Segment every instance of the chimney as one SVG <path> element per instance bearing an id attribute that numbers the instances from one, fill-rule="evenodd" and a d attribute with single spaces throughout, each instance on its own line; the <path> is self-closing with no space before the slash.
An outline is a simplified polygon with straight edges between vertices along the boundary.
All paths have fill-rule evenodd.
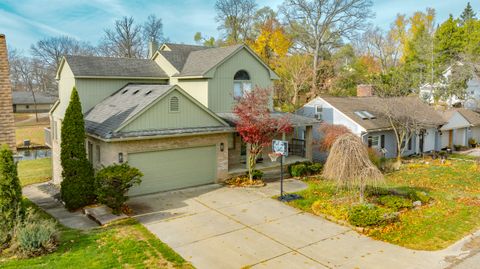
<path id="1" fill-rule="evenodd" d="M 14 118 L 12 102 L 12 90 L 10 82 L 9 73 L 8 55 L 7 50 L 6 43 L 6 39 L 4 34 L 0 34 L 0 145 L 7 144 L 14 152 L 16 151 L 15 142 Z"/>
<path id="2" fill-rule="evenodd" d="M 158 49 L 159 46 L 157 41 L 156 40 L 152 38 L 149 42 L 148 49 L 148 59 L 151 59 L 155 53 Z"/>
<path id="3" fill-rule="evenodd" d="M 359 84 L 358 86 L 357 84 L 357 96 L 360 97 L 368 97 L 373 96 L 373 89 L 372 85 L 363 84 Z"/>

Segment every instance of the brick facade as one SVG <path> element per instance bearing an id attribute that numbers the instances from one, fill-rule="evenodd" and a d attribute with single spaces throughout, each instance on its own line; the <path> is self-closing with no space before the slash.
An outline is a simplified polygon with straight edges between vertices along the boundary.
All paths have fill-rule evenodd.
<path id="1" fill-rule="evenodd" d="M 12 103 L 12 93 L 9 75 L 8 52 L 7 54 L 6 39 L 4 34 L 0 34 L 0 144 L 5 144 L 9 145 L 12 150 L 16 151 L 15 142 L 15 138 L 14 119 Z"/>

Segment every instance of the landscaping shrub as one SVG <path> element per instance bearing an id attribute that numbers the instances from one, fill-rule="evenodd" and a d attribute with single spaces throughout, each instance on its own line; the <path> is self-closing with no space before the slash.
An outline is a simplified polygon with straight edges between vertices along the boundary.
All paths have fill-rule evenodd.
<path id="1" fill-rule="evenodd" d="M 27 257 L 36 256 L 46 253 L 52 252 L 56 247 L 56 224 L 53 220 L 41 218 L 40 215 L 32 210 L 28 210 L 23 221 L 19 221 L 15 230 L 14 245 L 17 252 L 22 255 Z"/>
<path id="2" fill-rule="evenodd" d="M 377 168 L 381 169 L 382 162 L 381 157 L 381 156 L 377 150 L 373 148 L 367 148 L 368 156 L 370 160 Z"/>
<path id="3" fill-rule="evenodd" d="M 122 164 L 114 164 L 104 168 L 99 171 L 98 172 L 95 179 L 95 191 L 99 202 L 108 206 L 111 208 L 114 214 L 119 214 L 124 203 L 128 200 L 128 196 L 125 195 L 133 185 L 141 183 L 141 178 L 143 175 L 138 169 L 130 166 L 126 163 Z"/>
<path id="4" fill-rule="evenodd" d="M 355 226 L 362 227 L 375 226 L 379 226 L 384 224 L 388 222 L 390 218 L 389 212 L 383 209 L 371 204 L 360 204 L 351 207 L 348 213 L 348 219 L 349 223 Z"/>
<path id="5" fill-rule="evenodd" d="M 405 208 L 411 208 L 413 207 L 411 199 L 407 199 L 402 197 L 391 195 L 387 195 L 379 198 L 378 197 L 378 202 L 383 205 L 396 211 L 398 211 Z"/>
<path id="6" fill-rule="evenodd" d="M 288 166 L 288 171 L 291 176 L 295 177 L 299 177 L 317 174 L 320 172 L 323 166 L 319 163 L 313 163 L 309 161 L 304 161 L 306 162 L 295 162 L 295 163 Z"/>
<path id="7" fill-rule="evenodd" d="M 12 151 L 5 145 L 0 148 L 0 231 L 0 245 L 8 242 L 12 235 L 11 233 L 15 224 L 15 223 L 21 214 L 22 208 L 22 192 L 19 180 L 17 174 L 17 167 L 14 161 Z"/>
<path id="8" fill-rule="evenodd" d="M 307 166 L 306 164 L 297 164 L 293 166 L 292 166 L 290 175 L 294 177 L 299 177 L 307 175 L 308 171 Z"/>
<path id="9" fill-rule="evenodd" d="M 94 171 L 92 166 L 87 157 L 85 145 L 85 135 L 84 120 L 80 100 L 77 91 L 73 88 L 69 105 L 66 110 L 64 120 L 61 129 L 61 151 L 60 156 L 62 169 L 61 197 L 64 202 L 67 209 L 72 210 L 79 208 L 92 203 L 95 199 L 94 188 Z"/>
<path id="10" fill-rule="evenodd" d="M 423 203 L 421 204 L 426 204 L 430 202 L 432 200 L 431 196 L 426 193 L 427 192 L 419 191 L 410 191 L 409 193 L 408 191 L 408 196 L 411 200 L 416 201 L 420 201 Z"/>
<path id="11" fill-rule="evenodd" d="M 468 143 L 471 147 L 475 147 L 477 143 L 476 139 L 474 138 L 469 138 Z"/>
<path id="12" fill-rule="evenodd" d="M 255 179 L 261 180 L 263 178 L 264 174 L 265 173 L 259 170 L 253 170 L 252 173 L 252 178 Z M 247 171 L 247 175 L 248 177 L 248 173 Z"/>

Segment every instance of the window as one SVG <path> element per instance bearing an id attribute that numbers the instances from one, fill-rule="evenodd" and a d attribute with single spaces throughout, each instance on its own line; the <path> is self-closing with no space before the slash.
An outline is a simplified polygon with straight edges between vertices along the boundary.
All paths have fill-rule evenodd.
<path id="1" fill-rule="evenodd" d="M 99 145 L 96 145 L 96 162 L 99 163 L 101 162 L 100 147 Z"/>
<path id="2" fill-rule="evenodd" d="M 323 106 L 321 105 L 316 105 L 315 108 L 315 113 L 318 114 L 322 113 L 323 111 Z"/>
<path id="3" fill-rule="evenodd" d="M 252 83 L 251 83 L 249 74 L 244 70 L 239 70 L 234 76 L 234 98 L 239 98 L 243 96 L 245 92 L 250 92 L 252 89 Z"/>
<path id="4" fill-rule="evenodd" d="M 371 119 L 375 119 L 376 117 L 374 115 L 367 111 L 355 111 L 354 114 L 355 114 L 360 117 L 360 118 L 364 120 Z"/>
<path id="5" fill-rule="evenodd" d="M 169 112 L 179 112 L 179 98 L 175 96 L 174 96 L 170 98 L 169 105 Z"/>
<path id="6" fill-rule="evenodd" d="M 374 136 L 369 136 L 368 139 L 368 147 L 376 148 L 380 148 L 381 144 L 380 143 L 380 136 L 376 135 Z"/>

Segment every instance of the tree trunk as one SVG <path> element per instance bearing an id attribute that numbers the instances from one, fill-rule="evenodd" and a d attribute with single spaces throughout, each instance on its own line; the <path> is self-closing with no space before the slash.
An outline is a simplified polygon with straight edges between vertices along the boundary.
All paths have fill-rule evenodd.
<path id="1" fill-rule="evenodd" d="M 36 121 L 38 124 L 38 119 L 37 104 L 35 94 L 33 90 L 33 89 L 31 90 L 34 103 L 34 108 Z"/>
<path id="2" fill-rule="evenodd" d="M 317 72 L 318 68 L 319 52 L 319 46 L 317 43 L 316 46 L 313 57 L 313 63 L 312 76 L 312 80 L 310 92 L 310 97 L 312 100 L 315 96 L 317 91 Z"/>

